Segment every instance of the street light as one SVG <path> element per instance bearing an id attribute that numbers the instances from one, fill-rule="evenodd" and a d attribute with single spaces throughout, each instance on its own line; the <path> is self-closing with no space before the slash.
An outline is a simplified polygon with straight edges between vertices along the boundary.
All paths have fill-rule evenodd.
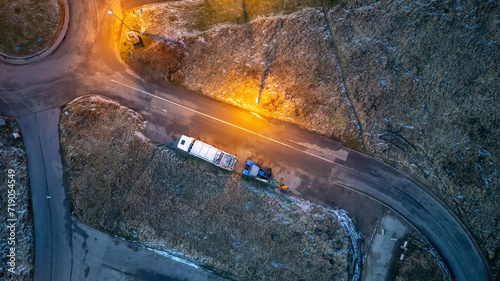
<path id="1" fill-rule="evenodd" d="M 128 28 L 132 31 L 133 31 L 130 27 L 123 22 L 117 15 L 112 12 L 113 11 L 108 10 L 108 13 L 111 14 L 112 14 L 119 20 Z"/>

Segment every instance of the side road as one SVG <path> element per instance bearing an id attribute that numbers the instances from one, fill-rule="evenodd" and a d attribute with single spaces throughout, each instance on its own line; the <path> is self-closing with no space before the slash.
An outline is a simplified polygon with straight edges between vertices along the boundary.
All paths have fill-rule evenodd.
<path id="1" fill-rule="evenodd" d="M 35 259 L 34 280 L 154 280 L 225 280 L 206 271 L 189 266 L 177 261 L 170 259 L 138 246 L 108 235 L 84 225 L 75 219 L 71 217 L 69 197 L 63 182 L 63 176 L 58 128 L 60 109 L 55 108 L 17 118 L 25 144 L 31 185 L 33 208 L 35 216 Z"/>
<path id="2" fill-rule="evenodd" d="M 226 280 L 207 271 L 187 265 L 181 262 L 173 260 L 134 244 L 127 242 L 120 238 L 112 237 L 104 233 L 94 229 L 82 223 L 73 217 L 73 265 L 72 269 L 71 280 L 149 280 L 153 281 L 158 280 L 194 280 L 207 281 Z"/>
<path id="3" fill-rule="evenodd" d="M 63 185 L 61 158 L 59 152 L 60 145 L 58 134 L 59 109 L 53 109 L 17 118 L 23 137 L 26 149 L 31 187 L 34 217 L 35 239 L 35 265 L 34 272 L 35 280 L 58 280 L 65 281 L 69 280 L 71 268 L 71 223 L 69 205 L 69 200 Z"/>

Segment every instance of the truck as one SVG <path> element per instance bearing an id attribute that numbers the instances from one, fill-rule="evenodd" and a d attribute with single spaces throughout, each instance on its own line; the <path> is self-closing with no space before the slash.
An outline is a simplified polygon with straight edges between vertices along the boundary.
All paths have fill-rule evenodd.
<path id="1" fill-rule="evenodd" d="M 201 141 L 188 136 L 182 135 L 177 145 L 177 148 L 213 164 L 229 171 L 233 171 L 237 161 L 236 157 L 214 147 Z"/>
<path id="2" fill-rule="evenodd" d="M 284 189 L 288 189 L 288 187 L 278 181 L 273 179 L 272 169 L 267 167 L 261 166 L 260 166 L 256 163 L 250 160 L 246 161 L 245 169 L 243 170 L 243 174 L 247 176 L 255 178 L 257 180 L 267 183 L 271 184 L 271 185 L 276 187 L 280 187 Z"/>
<path id="3" fill-rule="evenodd" d="M 254 177 L 255 179 L 267 182 L 267 181 L 271 180 L 272 174 L 272 169 L 267 167 L 260 166 L 256 163 L 250 160 L 247 160 L 243 174 L 247 176 Z"/>

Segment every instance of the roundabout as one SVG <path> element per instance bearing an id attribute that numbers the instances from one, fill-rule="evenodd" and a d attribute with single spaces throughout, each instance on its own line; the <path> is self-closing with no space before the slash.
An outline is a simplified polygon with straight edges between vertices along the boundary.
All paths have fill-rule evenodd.
<path id="1" fill-rule="evenodd" d="M 18 65 L 28 64 L 39 61 L 52 53 L 59 45 L 65 37 L 69 22 L 69 8 L 67 0 L 38 1 L 28 0 L 11 2 L 7 0 L 4 4 L 4 14 L 1 18 L 0 23 L 0 29 L 3 38 L 0 42 L 0 60 L 7 63 Z"/>

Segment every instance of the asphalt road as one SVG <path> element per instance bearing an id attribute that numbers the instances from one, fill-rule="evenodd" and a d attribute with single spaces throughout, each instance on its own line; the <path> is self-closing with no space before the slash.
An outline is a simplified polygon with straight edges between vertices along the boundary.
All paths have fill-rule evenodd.
<path id="1" fill-rule="evenodd" d="M 284 179 L 293 191 L 312 201 L 336 207 L 342 196 L 338 190 L 354 190 L 376 199 L 401 215 L 418 229 L 427 238 L 440 254 L 456 280 L 488 280 L 490 276 L 486 265 L 474 242 L 457 218 L 438 201 L 413 180 L 402 173 L 372 158 L 344 148 L 340 144 L 283 122 L 263 119 L 249 113 L 174 87 L 161 87 L 144 81 L 121 63 L 112 44 L 121 27 L 112 15 L 106 14 L 109 9 L 121 16 L 120 1 L 91 1 L 70 1 L 70 23 L 66 38 L 54 53 L 37 63 L 24 66 L 0 65 L 0 115 L 16 117 L 21 127 L 27 151 L 35 220 L 35 241 L 36 245 L 35 280 L 88 280 L 122 278 L 152 280 L 167 273 L 160 266 L 166 259 L 156 256 L 133 262 L 126 263 L 125 259 L 133 256 L 130 246 L 113 247 L 108 238 L 96 246 L 88 247 L 89 231 L 77 231 L 78 222 L 71 218 L 68 199 L 65 191 L 57 131 L 58 108 L 81 95 L 100 94 L 114 99 L 140 112 L 148 118 L 148 135 L 155 140 L 172 143 L 182 134 L 189 134 L 236 154 L 240 160 L 236 170 L 241 170 L 244 158 L 250 157 L 273 167 L 277 177 Z M 143 1 L 123 1 L 128 7 L 139 6 Z"/>

